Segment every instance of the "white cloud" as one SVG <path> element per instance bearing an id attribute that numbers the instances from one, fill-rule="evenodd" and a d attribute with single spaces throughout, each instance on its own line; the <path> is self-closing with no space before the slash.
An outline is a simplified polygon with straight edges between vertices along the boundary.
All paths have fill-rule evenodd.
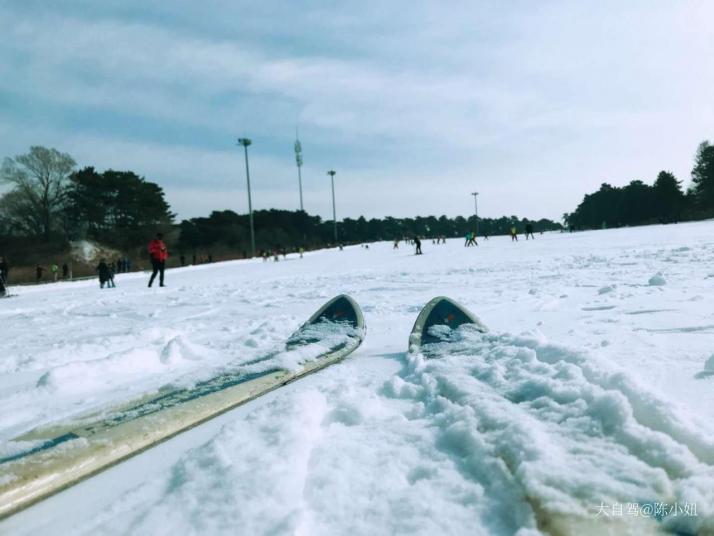
<path id="1" fill-rule="evenodd" d="M 450 6 L 370 3 L 344 7 L 312 6 L 302 12 L 270 3 L 252 10 L 240 5 L 241 23 L 229 24 L 236 7 L 228 1 L 216 12 L 181 3 L 182 25 L 117 16 L 111 10 L 101 17 L 58 11 L 30 17 L 20 8 L 10 10 L 0 23 L 0 80 L 0 90 L 48 105 L 50 117 L 26 121 L 0 109 L 6 128 L 0 131 L 6 151 L 20 152 L 45 138 L 96 167 L 130 168 L 161 181 L 181 215 L 195 215 L 230 195 L 242 161 L 231 145 L 237 135 L 248 134 L 257 141 L 251 152 L 258 180 L 256 199 L 288 208 L 295 198 L 289 136 L 296 122 L 303 127 L 307 176 L 322 177 L 327 166 L 336 166 L 345 180 L 342 204 L 347 215 L 468 212 L 468 192 L 477 186 L 494 215 L 502 213 L 557 217 L 605 179 L 620 184 L 635 178 L 652 180 L 660 168 L 670 169 L 686 180 L 697 143 L 710 134 L 714 116 L 709 94 L 714 81 L 714 45 L 707 22 L 714 17 L 714 5 L 695 1 L 672 4 L 668 2 L 523 4 L 519 7 L 459 1 Z M 306 183 L 324 216 L 326 182 Z M 212 21 L 215 31 L 207 31 L 208 24 L 189 29 L 190 18 L 200 16 Z M 87 116 L 79 123 L 68 113 L 54 117 L 52 110 L 80 110 Z M 92 113 L 107 124 L 90 124 Z M 146 125 L 162 125 L 157 133 Z M 118 125 L 115 116 L 128 118 Z"/>

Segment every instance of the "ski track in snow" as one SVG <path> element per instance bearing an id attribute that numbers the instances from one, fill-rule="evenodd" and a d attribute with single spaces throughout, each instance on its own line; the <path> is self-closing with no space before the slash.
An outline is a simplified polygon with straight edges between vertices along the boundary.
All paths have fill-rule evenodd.
<path id="1" fill-rule="evenodd" d="M 145 289 L 146 275 L 117 276 L 118 289 L 100 291 L 92 281 L 18 289 L 19 298 L 0 303 L 4 336 L 0 352 L 1 453 L 13 449 L 8 439 L 37 425 L 106 406 L 169 383 L 187 385 L 206 378 L 230 364 L 247 361 L 273 350 L 323 302 L 342 291 L 351 294 L 363 308 L 369 332 L 363 347 L 348 360 L 225 416 L 222 425 L 199 438 L 192 447 L 176 450 L 174 439 L 138 457 L 165 456 L 172 461 L 116 489 L 102 475 L 81 485 L 86 491 L 102 485 L 103 502 L 68 507 L 71 489 L 0 524 L 14 534 L 40 534 L 51 528 L 74 534 L 517 534 L 538 534 L 545 515 L 592 516 L 599 503 L 696 503 L 698 516 L 663 519 L 662 529 L 714 535 L 714 278 L 714 221 L 572 234 L 545 234 L 525 243 L 496 236 L 468 250 L 459 239 L 437 247 L 424 240 L 424 257 L 414 257 L 405 243 L 395 252 L 388 243 L 312 253 L 290 262 L 240 261 L 168 271 L 166 289 Z M 462 328 L 448 354 L 434 360 L 405 353 L 409 330 L 422 305 L 436 295 L 450 295 L 479 315 L 492 332 L 483 335 Z M 133 460 L 111 471 L 129 475 Z"/>

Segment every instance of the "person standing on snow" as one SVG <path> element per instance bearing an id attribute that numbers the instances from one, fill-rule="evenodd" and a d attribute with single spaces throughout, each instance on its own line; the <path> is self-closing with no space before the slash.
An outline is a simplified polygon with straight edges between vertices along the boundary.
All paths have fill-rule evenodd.
<path id="1" fill-rule="evenodd" d="M 7 280 L 9 271 L 9 267 L 4 257 L 0 255 L 0 297 L 5 296 L 7 292 Z"/>
<path id="2" fill-rule="evenodd" d="M 151 287 L 158 272 L 160 286 L 164 288 L 164 280 L 165 262 L 168 257 L 168 250 L 163 240 L 163 233 L 157 233 L 155 239 L 151 240 L 148 245 L 148 250 L 151 260 L 153 271 L 147 287 Z"/>
<path id="3" fill-rule="evenodd" d="M 517 230 L 515 226 L 512 226 L 511 229 L 511 235 L 512 241 L 518 241 L 517 232 Z"/>
<path id="4" fill-rule="evenodd" d="M 529 234 L 531 238 L 534 239 L 533 230 L 533 226 L 531 223 L 527 223 L 525 226 L 525 231 L 526 239 L 529 240 Z"/>
<path id="5" fill-rule="evenodd" d="M 98 273 L 100 285 L 100 288 L 104 288 L 105 284 L 111 280 L 111 273 L 109 265 L 106 263 L 105 259 L 102 258 L 96 269 Z M 111 285 L 108 285 L 109 289 Z"/>
<path id="6" fill-rule="evenodd" d="M 415 236 L 414 239 L 414 243 L 416 247 L 415 255 L 421 255 L 422 253 L 421 246 L 421 242 L 418 236 Z"/>
<path id="7" fill-rule="evenodd" d="M 8 280 L 9 270 L 9 266 L 4 256 L 0 256 L 0 279 L 2 279 L 6 284 Z"/>
<path id="8" fill-rule="evenodd" d="M 109 277 L 107 281 L 107 288 L 115 288 L 116 286 L 114 281 L 115 269 L 115 264 L 113 261 L 109 267 Z"/>

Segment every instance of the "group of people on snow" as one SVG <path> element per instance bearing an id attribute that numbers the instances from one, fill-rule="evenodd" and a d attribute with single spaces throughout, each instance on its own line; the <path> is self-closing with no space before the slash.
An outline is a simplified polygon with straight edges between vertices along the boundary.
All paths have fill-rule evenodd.
<path id="1" fill-rule="evenodd" d="M 164 287 L 164 282 L 165 266 L 168 255 L 168 250 L 166 245 L 163 241 L 163 233 L 157 233 L 154 239 L 151 240 L 148 245 L 148 251 L 152 266 L 152 273 L 147 286 L 151 288 L 158 274 L 159 277 L 159 286 Z M 115 288 L 114 276 L 115 272 L 115 267 L 114 263 L 108 264 L 105 259 L 101 259 L 96 269 L 99 278 L 100 288 Z"/>
<path id="2" fill-rule="evenodd" d="M 39 283 L 42 281 L 44 273 L 48 269 L 38 263 L 35 268 L 35 272 L 36 282 Z M 52 278 L 54 282 L 58 281 L 60 276 L 60 268 L 56 263 L 52 263 L 49 268 Z M 61 266 L 62 279 L 67 279 L 71 278 L 71 272 L 70 268 L 66 262 Z"/>
<path id="3" fill-rule="evenodd" d="M 465 236 L 464 247 L 478 246 L 477 237 L 477 232 L 467 232 Z M 533 223 L 525 223 L 525 236 L 527 240 L 531 239 L 535 240 Z M 416 245 L 416 250 L 415 254 L 419 255 L 422 254 L 420 239 L 416 236 L 412 239 L 405 239 L 406 242 Z M 518 231 L 516 226 L 512 226 L 509 231 L 510 236 L 512 241 L 518 241 Z M 446 243 L 446 237 L 441 236 L 432 239 L 432 244 Z M 400 239 L 398 238 L 393 241 L 393 249 L 399 249 L 399 245 Z M 490 240 L 488 234 L 484 233 L 483 238 L 486 240 Z M 543 234 L 542 230 L 540 234 Z"/>
<path id="4" fill-rule="evenodd" d="M 152 267 L 152 272 L 147 286 L 151 288 L 158 275 L 160 287 L 165 287 L 164 281 L 166 262 L 168 258 L 168 248 L 164 242 L 162 233 L 158 233 L 148 244 L 148 251 Z M 96 268 L 101 288 L 115 288 L 114 275 L 118 268 L 120 272 L 129 271 L 131 266 L 130 260 L 125 257 L 109 264 L 102 258 Z M 7 286 L 9 267 L 5 257 L 0 255 L 0 296 L 4 296 L 7 292 Z M 277 262 L 279 253 L 286 257 L 287 252 L 283 247 L 272 251 L 262 251 L 261 256 L 266 262 L 272 255 Z M 422 255 L 421 240 L 416 234 L 412 239 L 404 238 L 406 242 L 415 245 L 415 255 Z M 468 232 L 465 237 L 465 246 L 478 246 L 476 232 Z M 525 229 L 526 239 L 535 239 L 532 224 L 526 222 Z M 36 280 L 40 282 L 46 269 L 38 263 L 36 269 Z M 62 274 L 63 280 L 71 277 L 70 268 L 65 262 L 62 266 Z M 54 280 L 58 280 L 59 267 L 54 263 L 49 267 Z M 510 230 L 511 241 L 518 241 L 517 227 L 513 226 Z M 446 239 L 443 235 L 431 240 L 434 244 L 446 243 Z M 393 249 L 399 249 L 400 238 L 393 241 Z M 183 253 L 180 258 L 181 266 L 185 265 L 186 260 Z M 213 261 L 212 255 L 208 255 L 208 263 Z M 304 249 L 300 247 L 299 252 L 302 258 Z M 194 252 L 193 260 L 196 265 L 197 259 Z M 488 240 L 488 236 L 484 235 L 484 239 Z"/>
<path id="5" fill-rule="evenodd" d="M 106 263 L 105 259 L 101 259 L 99 264 L 96 269 L 98 273 L 100 284 L 100 288 L 104 288 L 105 284 L 107 285 L 107 288 L 115 288 L 114 277 L 114 268 Z"/>

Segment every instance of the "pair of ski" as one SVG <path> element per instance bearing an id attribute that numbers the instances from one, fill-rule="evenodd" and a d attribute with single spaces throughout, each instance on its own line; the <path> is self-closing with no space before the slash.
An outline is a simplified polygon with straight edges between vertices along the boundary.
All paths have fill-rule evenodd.
<path id="1" fill-rule="evenodd" d="M 270 361 L 276 354 L 265 356 L 188 388 L 165 387 L 156 392 L 117 407 L 85 415 L 66 423 L 41 426 L 13 439 L 15 453 L 0 458 L 0 518 L 6 517 L 28 506 L 197 425 L 282 386 L 337 362 L 349 355 L 360 346 L 367 332 L 361 309 L 350 296 L 340 295 L 327 302 L 289 338 L 283 351 L 299 350 L 302 355 L 315 355 L 295 371 L 270 367 Z M 452 300 L 439 296 L 430 301 L 419 314 L 409 339 L 410 351 L 420 351 L 441 339 L 434 326 L 443 325 L 453 329 L 463 324 L 473 324 L 481 331 L 487 330 L 476 317 Z"/>

